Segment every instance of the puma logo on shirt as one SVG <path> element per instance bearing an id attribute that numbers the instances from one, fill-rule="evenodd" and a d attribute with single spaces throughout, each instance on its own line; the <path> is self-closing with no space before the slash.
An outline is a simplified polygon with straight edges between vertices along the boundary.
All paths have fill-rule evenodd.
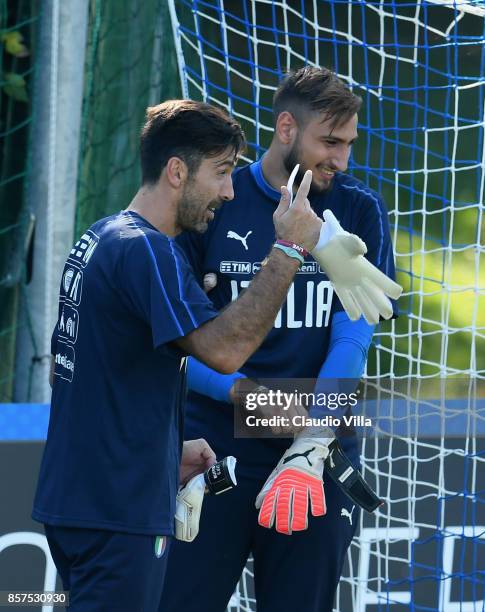
<path id="1" fill-rule="evenodd" d="M 247 242 L 247 238 L 252 234 L 252 230 L 248 231 L 246 235 L 243 237 L 231 230 L 227 232 L 227 238 L 231 238 L 240 241 L 243 245 L 246 251 L 247 250 L 248 250 Z"/>

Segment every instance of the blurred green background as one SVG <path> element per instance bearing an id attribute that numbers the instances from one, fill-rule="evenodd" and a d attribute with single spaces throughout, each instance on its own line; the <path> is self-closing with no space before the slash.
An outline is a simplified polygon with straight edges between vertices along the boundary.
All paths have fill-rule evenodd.
<path id="1" fill-rule="evenodd" d="M 38 16 L 38 4 L 28 0 L 0 0 L 0 216 L 0 402 L 9 401 L 12 397 L 17 326 L 17 316 L 19 299 L 30 270 L 28 252 L 24 246 L 29 225 L 23 205 L 29 162 L 29 129 L 33 119 L 34 109 L 29 89 L 35 62 L 33 51 L 35 46 Z"/>

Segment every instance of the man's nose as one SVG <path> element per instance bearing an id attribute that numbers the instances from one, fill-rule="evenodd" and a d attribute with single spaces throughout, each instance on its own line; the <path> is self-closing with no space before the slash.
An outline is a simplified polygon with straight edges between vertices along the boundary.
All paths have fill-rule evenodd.
<path id="1" fill-rule="evenodd" d="M 224 201 L 229 201 L 233 199 L 234 197 L 234 192 L 232 178 L 231 176 L 228 176 L 227 180 L 225 181 L 224 182 L 220 196 Z"/>
<path id="2" fill-rule="evenodd" d="M 337 171 L 344 172 L 347 170 L 348 162 L 350 156 L 351 148 L 343 145 L 337 149 L 334 153 L 332 160 L 332 165 Z"/>

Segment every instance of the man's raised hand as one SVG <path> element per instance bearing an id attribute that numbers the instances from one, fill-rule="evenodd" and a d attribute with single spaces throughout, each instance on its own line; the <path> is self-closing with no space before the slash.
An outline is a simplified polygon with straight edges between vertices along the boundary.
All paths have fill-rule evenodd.
<path id="1" fill-rule="evenodd" d="M 316 245 L 320 234 L 320 229 L 322 222 L 315 213 L 311 207 L 307 198 L 310 188 L 312 180 L 312 173 L 309 169 L 305 174 L 293 202 L 291 202 L 291 195 L 288 187 L 281 187 L 281 198 L 278 207 L 273 216 L 276 234 L 277 238 L 283 240 L 293 243 L 309 251 Z"/>

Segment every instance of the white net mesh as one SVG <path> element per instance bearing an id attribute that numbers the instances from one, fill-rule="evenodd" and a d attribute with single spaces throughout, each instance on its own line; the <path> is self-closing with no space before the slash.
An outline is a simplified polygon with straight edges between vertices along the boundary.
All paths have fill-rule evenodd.
<path id="1" fill-rule="evenodd" d="M 241 121 L 249 141 L 247 159 L 257 159 L 269 145 L 273 127 L 271 104 L 273 92 L 285 71 L 306 64 L 331 66 L 363 99 L 359 130 L 349 171 L 382 194 L 388 206 L 399 280 L 404 287 L 399 319 L 378 327 L 367 368 L 368 380 L 385 377 L 406 381 L 455 375 L 479 379 L 485 378 L 485 302 L 483 206 L 484 185 L 485 7 L 482 2 L 454 2 L 354 1 L 189 0 L 170 3 L 184 95 L 223 106 Z M 475 392 L 463 390 L 464 395 L 450 407 L 439 392 L 433 408 L 439 420 L 421 433 L 403 431 L 363 442 L 364 473 L 388 502 L 385 509 L 365 519 L 351 547 L 351 556 L 337 595 L 336 610 L 410 609 L 421 610 L 484 610 L 484 546 L 483 419 L 478 418 Z M 255 610 L 249 570 L 230 604 L 233 610 Z M 408 424 L 417 409 L 411 395 L 429 398 L 429 389 L 413 388 L 412 393 L 402 390 L 402 420 Z M 463 418 L 451 438 L 447 428 L 457 410 Z"/>

